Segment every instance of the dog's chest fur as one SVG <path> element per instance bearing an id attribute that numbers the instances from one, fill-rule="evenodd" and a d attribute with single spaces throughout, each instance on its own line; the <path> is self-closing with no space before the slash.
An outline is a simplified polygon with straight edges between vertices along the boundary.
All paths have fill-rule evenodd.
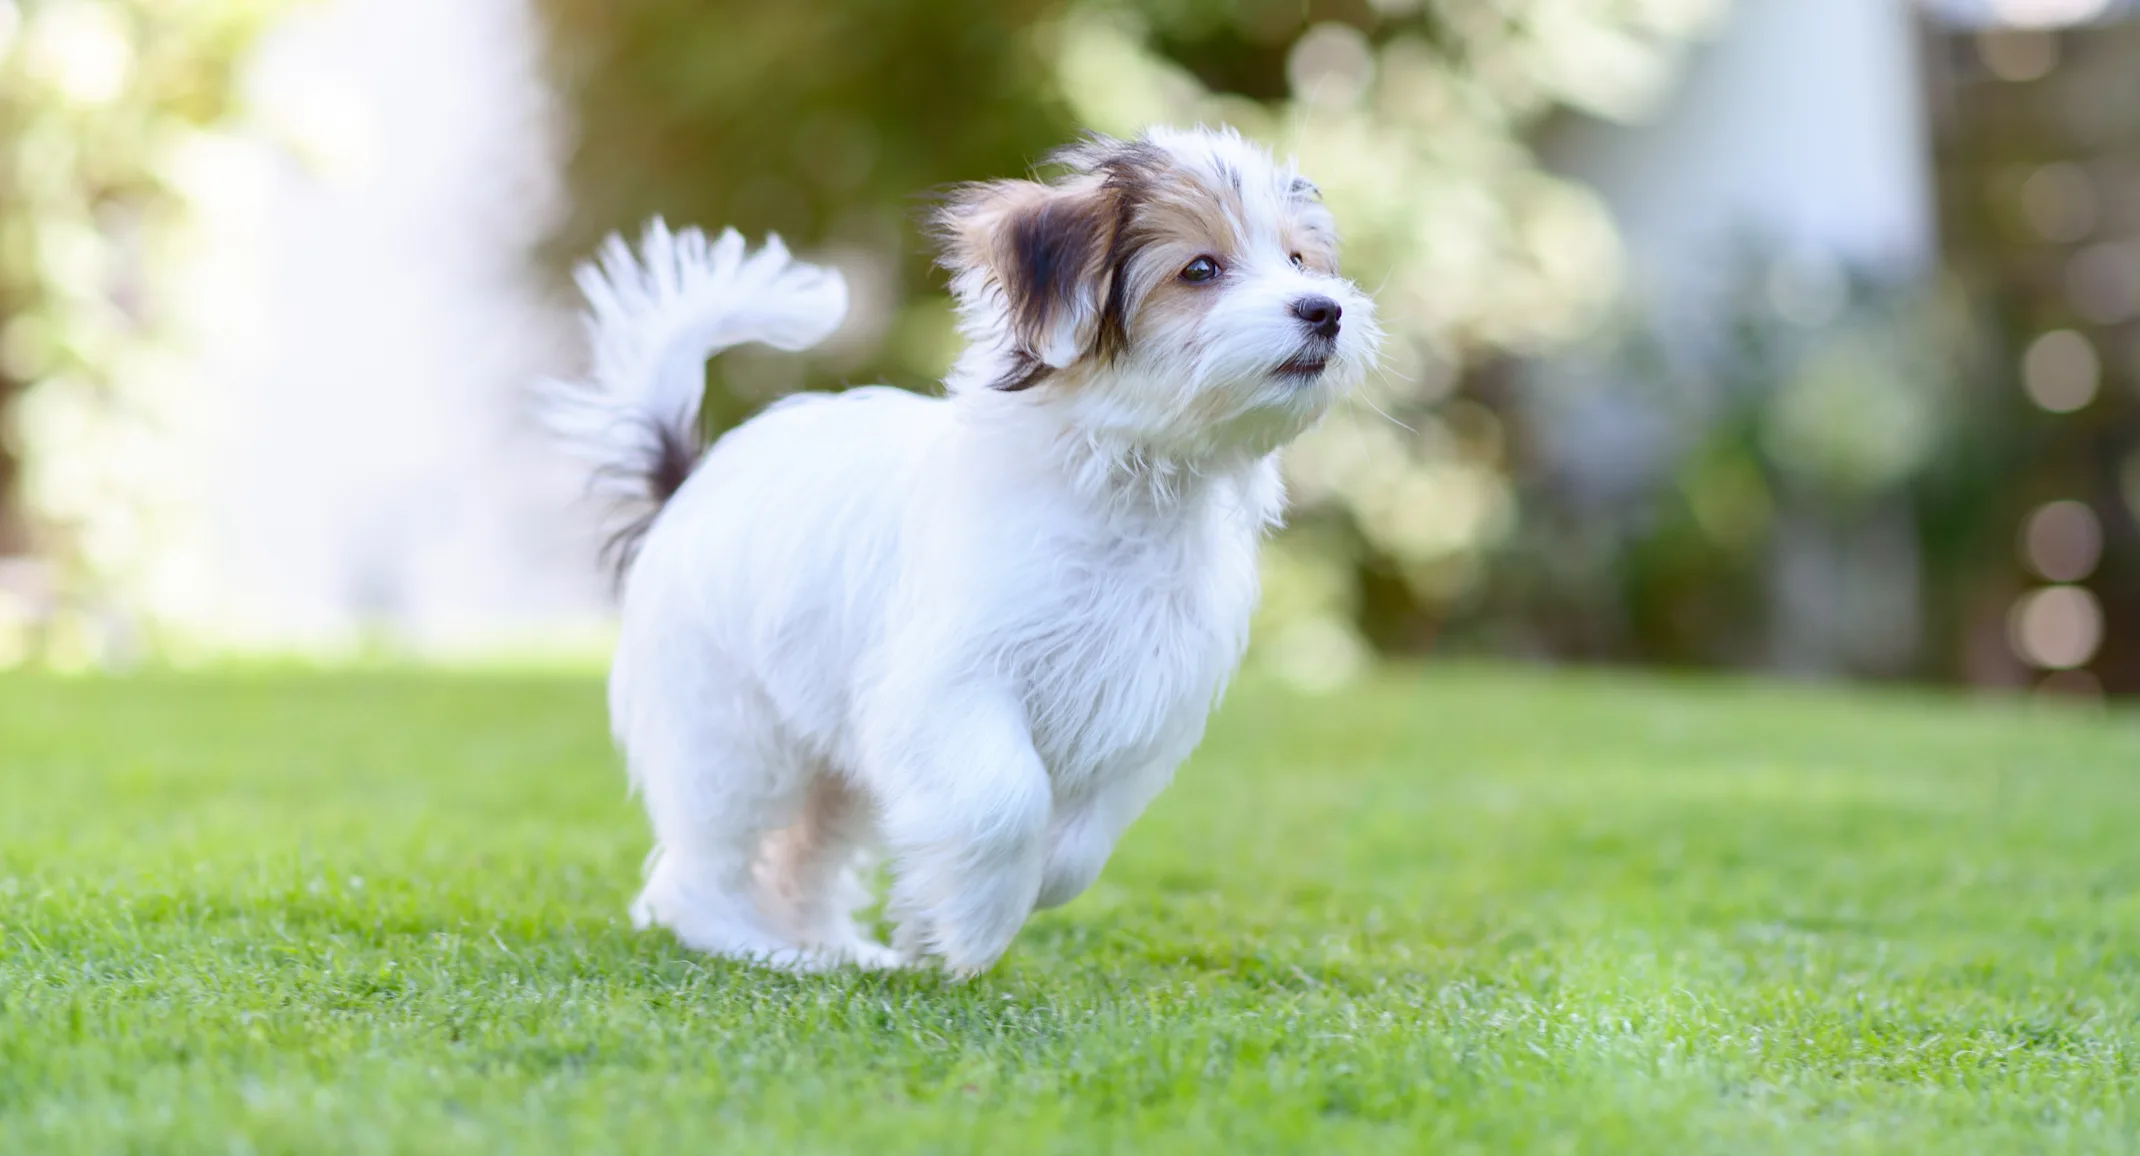
<path id="1" fill-rule="evenodd" d="M 1179 759 L 1200 736 L 1206 716 L 1241 656 L 1257 594 L 1256 552 L 1263 516 L 1235 485 L 1173 515 L 1092 527 L 1058 541 L 1038 589 L 1027 590 L 1022 613 L 1002 632 L 999 659 L 1022 686 L 1035 746 L 1060 790 L 1074 793 L 1165 759 Z"/>

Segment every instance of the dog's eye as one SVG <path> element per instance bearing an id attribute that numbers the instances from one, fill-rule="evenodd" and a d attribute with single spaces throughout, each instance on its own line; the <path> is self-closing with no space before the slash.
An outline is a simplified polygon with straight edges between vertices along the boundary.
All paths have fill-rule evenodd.
<path id="1" fill-rule="evenodd" d="M 1214 258 L 1207 256 L 1200 256 L 1184 267 L 1179 276 L 1185 282 L 1198 283 L 1211 281 L 1220 275 L 1221 267 Z"/>
<path id="2" fill-rule="evenodd" d="M 1304 256 L 1299 252 L 1294 252 L 1290 254 L 1290 261 L 1296 269 L 1305 269 Z"/>

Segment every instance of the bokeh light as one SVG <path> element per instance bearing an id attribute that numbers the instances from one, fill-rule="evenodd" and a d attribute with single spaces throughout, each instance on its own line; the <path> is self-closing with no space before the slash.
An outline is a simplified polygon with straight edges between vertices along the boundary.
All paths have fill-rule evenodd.
<path id="1" fill-rule="evenodd" d="M 122 14 L 107 5 L 79 0 L 62 0 L 33 7 L 23 46 L 29 72 L 78 105 L 95 107 L 111 104 L 123 94 L 134 64 L 134 52 Z"/>
<path id="2" fill-rule="evenodd" d="M 2102 527 L 2091 508 L 2080 501 L 2062 500 L 2045 504 L 2032 513 L 2024 523 L 2021 544 L 2023 561 L 2041 577 L 2054 582 L 2067 583 L 2083 580 L 2095 571 L 2103 546 Z"/>
<path id="3" fill-rule="evenodd" d="M 2015 653 L 2034 666 L 2052 671 L 2084 666 L 2094 657 L 2102 642 L 2104 621 L 2100 604 L 2090 591 L 2081 586 L 2059 585 L 2032 591 L 2017 601 L 2009 617 L 2009 637 Z"/>
<path id="4" fill-rule="evenodd" d="M 2029 397 L 2041 408 L 2053 413 L 2069 413 L 2087 406 L 2098 394 L 2102 370 L 2100 358 L 2088 337 L 2076 330 L 2054 330 L 2040 336 L 2029 345 L 2023 360 L 2023 385 Z"/>
<path id="5" fill-rule="evenodd" d="M 2099 17 L 2110 7 L 2112 0 L 1992 0 L 1992 12 L 1998 18 L 2014 25 L 2027 28 L 2050 28 L 2082 23 Z"/>
<path id="6" fill-rule="evenodd" d="M 1353 104 L 1365 93 L 1375 71 L 1373 53 L 1365 36 L 1356 28 L 1346 24 L 1326 23 L 1311 27 L 1295 44 L 1287 60 L 1287 79 L 1295 96 L 1305 102 L 1343 106 Z"/>

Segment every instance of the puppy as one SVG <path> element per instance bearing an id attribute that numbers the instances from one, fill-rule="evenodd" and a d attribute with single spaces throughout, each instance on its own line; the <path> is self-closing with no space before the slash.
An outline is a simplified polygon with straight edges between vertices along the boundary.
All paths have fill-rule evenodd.
<path id="1" fill-rule="evenodd" d="M 955 189 L 934 219 L 967 345 L 937 399 L 880 386 L 786 398 L 700 452 L 695 434 L 705 358 L 744 341 L 799 351 L 829 336 L 845 314 L 845 287 L 835 272 L 792 261 L 776 237 L 752 255 L 733 230 L 716 240 L 652 224 L 636 254 L 615 237 L 580 275 L 595 358 L 589 380 L 546 387 L 548 423 L 595 468 L 595 489 L 637 507 L 616 540 L 624 604 L 609 690 L 613 729 L 656 836 L 634 923 L 666 927 L 692 949 L 792 968 L 934 961 L 962 975 L 989 968 L 1033 911 L 1067 902 L 1091 885 L 1118 840 L 1200 739 L 1208 713 L 1241 658 L 1258 589 L 1257 548 L 1284 503 L 1276 453 L 1364 377 L 1380 344 L 1372 302 L 1338 273 L 1336 228 L 1314 185 L 1231 131 L 1154 130 L 1130 142 L 1095 137 L 1055 155 L 1053 180 L 987 182 Z M 892 948 L 857 927 L 858 867 L 879 851 L 890 856 Z"/>

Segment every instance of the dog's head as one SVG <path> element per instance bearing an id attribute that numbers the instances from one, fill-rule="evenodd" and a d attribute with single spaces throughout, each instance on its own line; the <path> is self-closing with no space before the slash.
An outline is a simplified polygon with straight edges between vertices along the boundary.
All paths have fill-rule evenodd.
<path id="1" fill-rule="evenodd" d="M 1272 448 L 1305 429 L 1343 392 L 1359 383 L 1377 355 L 1380 337 L 1371 300 L 1338 272 L 1336 228 L 1314 185 L 1232 131 L 1154 129 L 1134 141 L 1091 138 L 1050 158 L 1063 171 L 1051 181 L 992 181 L 956 189 L 935 220 L 971 350 L 954 379 L 954 389 L 1048 390 L 1080 420 L 1162 450 Z"/>

